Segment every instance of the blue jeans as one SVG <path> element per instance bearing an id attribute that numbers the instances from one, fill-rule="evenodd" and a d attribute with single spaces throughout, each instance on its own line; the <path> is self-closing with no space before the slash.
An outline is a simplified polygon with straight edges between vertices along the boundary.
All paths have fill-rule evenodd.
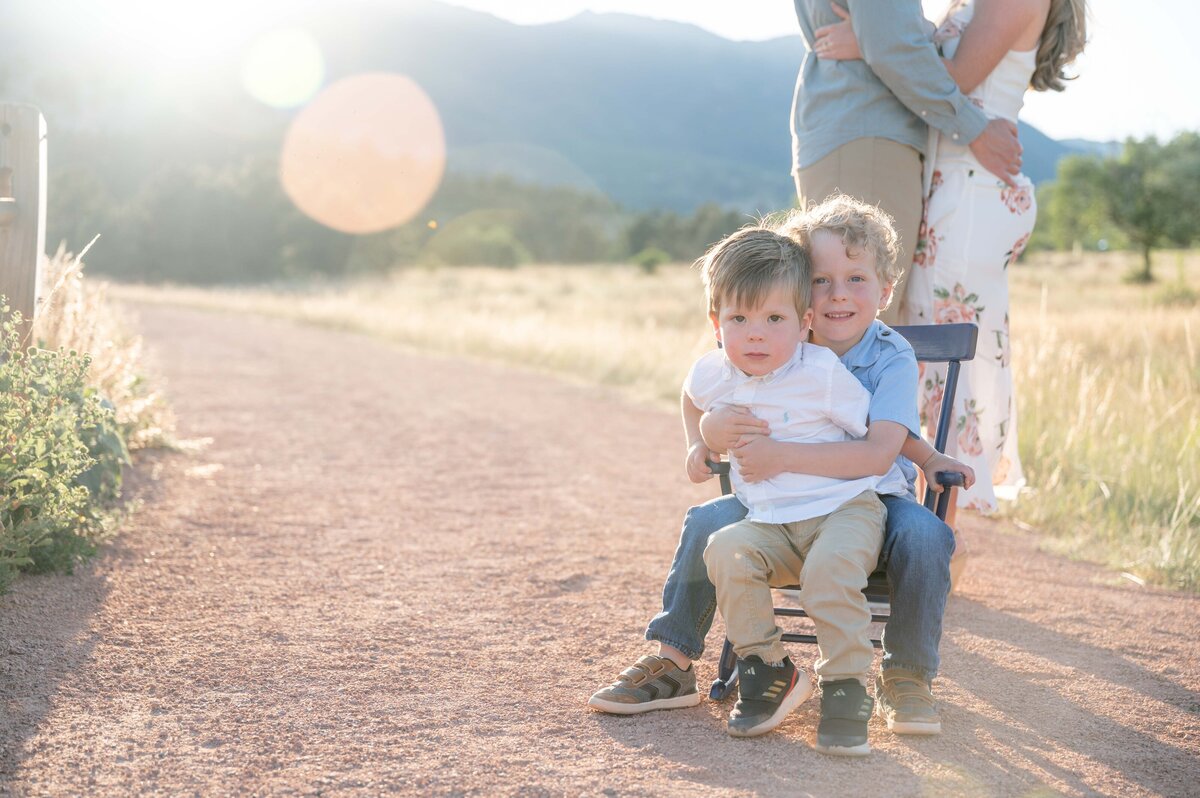
<path id="1" fill-rule="evenodd" d="M 883 668 L 902 668 L 917 672 L 930 682 L 937 674 L 943 613 L 950 586 L 949 562 L 955 545 L 951 529 L 922 505 L 907 497 L 881 496 L 888 513 L 880 566 L 886 569 L 891 586 L 891 617 L 883 631 Z M 717 498 L 687 511 L 675 556 L 663 590 L 663 611 L 652 619 L 646 631 L 646 639 L 666 643 L 695 660 L 700 656 L 716 610 L 716 592 L 708 578 L 702 555 L 710 534 L 745 517 L 747 510 L 733 495 Z"/>

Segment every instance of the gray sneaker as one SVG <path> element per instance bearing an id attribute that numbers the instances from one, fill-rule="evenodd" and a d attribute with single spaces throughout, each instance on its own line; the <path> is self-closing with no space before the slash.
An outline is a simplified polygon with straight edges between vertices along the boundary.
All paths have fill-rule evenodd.
<path id="1" fill-rule="evenodd" d="M 884 718 L 889 729 L 897 734 L 936 735 L 941 733 L 941 722 L 929 684 L 919 674 L 900 668 L 890 668 L 882 671 L 876 680 L 875 689 L 877 714 Z"/>
<path id="2" fill-rule="evenodd" d="M 671 659 L 650 655 L 642 657 L 632 666 L 621 673 L 616 682 L 594 693 L 587 702 L 589 706 L 604 712 L 623 715 L 638 714 L 655 710 L 696 706 L 702 699 L 697 691 L 694 666 L 682 671 Z"/>

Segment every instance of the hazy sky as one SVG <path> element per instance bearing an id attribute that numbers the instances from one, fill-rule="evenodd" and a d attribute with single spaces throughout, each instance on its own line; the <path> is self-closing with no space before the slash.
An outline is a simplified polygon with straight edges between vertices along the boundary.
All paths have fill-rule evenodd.
<path id="1" fill-rule="evenodd" d="M 1200 28 L 1200 4 L 1192 0 L 1156 0 L 1142 3 L 1129 0 L 1090 0 L 1089 49 L 1076 65 L 1081 76 L 1062 94 L 1029 94 L 1022 118 L 1054 138 L 1121 139 L 1129 135 L 1169 137 L 1182 130 L 1200 130 L 1200 48 L 1194 40 Z M 690 0 L 462 0 L 446 0 L 453 4 L 473 8 L 525 25 L 565 19 L 587 9 L 596 12 L 618 12 L 689 22 L 731 39 L 761 40 L 798 32 L 793 5 L 785 0 L 751 0 L 699 2 Z M 925 0 L 926 9 L 934 14 L 946 5 L 945 0 Z"/>

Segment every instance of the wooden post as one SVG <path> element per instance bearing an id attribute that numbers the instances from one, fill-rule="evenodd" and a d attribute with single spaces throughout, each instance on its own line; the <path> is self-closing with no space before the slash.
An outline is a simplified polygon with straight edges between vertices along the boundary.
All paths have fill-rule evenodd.
<path id="1" fill-rule="evenodd" d="M 46 123 L 38 108 L 29 105 L 0 104 L 0 295 L 6 296 L 9 307 L 23 315 L 22 337 L 27 338 L 35 315 L 41 279 L 41 269 L 45 240 L 47 161 Z"/>

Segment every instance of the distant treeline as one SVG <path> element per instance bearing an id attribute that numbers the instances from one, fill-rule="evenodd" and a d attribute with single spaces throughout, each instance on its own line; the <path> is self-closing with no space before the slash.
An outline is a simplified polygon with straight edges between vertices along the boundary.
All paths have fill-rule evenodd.
<path id="1" fill-rule="evenodd" d="M 528 262 L 571 263 L 634 261 L 649 269 L 664 261 L 691 261 L 712 243 L 754 219 L 753 215 L 708 204 L 687 215 L 663 211 L 635 212 L 620 207 L 601 194 L 580 189 L 526 184 L 507 177 L 448 175 L 421 216 L 398 228 L 374 235 L 355 236 L 334 232 L 305 217 L 282 192 L 274 159 L 257 156 L 223 168 L 197 164 L 163 167 L 124 199 L 114 198 L 94 171 L 75 169 L 51 174 L 47 244 L 53 250 L 62 239 L 76 252 L 99 232 L 103 239 L 87 256 L 91 270 L 121 279 L 149 282 L 250 283 L 382 272 L 409 265 L 517 265 Z M 1031 249 L 1136 249 L 1144 255 L 1143 279 L 1150 280 L 1150 251 L 1163 245 L 1190 246 L 1200 240 L 1200 134 L 1184 132 L 1168 143 L 1129 139 L 1116 157 L 1071 156 L 1060 161 L 1056 181 L 1038 187 L 1038 221 Z"/>
<path id="2" fill-rule="evenodd" d="M 1162 246 L 1188 247 L 1200 242 L 1200 133 L 1184 132 L 1165 144 L 1152 137 L 1142 140 L 1128 139 L 1117 157 L 1068 156 L 1059 162 L 1055 181 L 1041 186 L 1037 192 L 1039 218 L 1030 246 L 1053 249 L 1135 249 L 1143 256 L 1143 268 L 1137 279 L 1151 282 L 1151 252 Z"/>
<path id="3" fill-rule="evenodd" d="M 377 272 L 410 265 L 477 265 L 515 266 L 527 262 L 580 263 L 635 260 L 650 268 L 665 260 L 695 260 L 711 243 L 752 220 L 752 216 L 706 204 L 691 214 L 626 211 L 600 194 L 575 189 L 521 184 L 510 178 L 448 175 L 422 215 L 402 226 L 380 234 L 355 236 L 332 231 L 305 217 L 282 192 L 274 160 L 259 158 L 222 168 L 200 165 L 171 167 L 154 174 L 126 201 L 112 198 L 94 172 L 75 170 L 53 175 L 49 191 L 47 243 L 52 250 L 62 239 L 76 252 L 99 232 L 103 237 L 88 254 L 89 269 L 124 280 L 212 284 L 262 282 Z"/>

